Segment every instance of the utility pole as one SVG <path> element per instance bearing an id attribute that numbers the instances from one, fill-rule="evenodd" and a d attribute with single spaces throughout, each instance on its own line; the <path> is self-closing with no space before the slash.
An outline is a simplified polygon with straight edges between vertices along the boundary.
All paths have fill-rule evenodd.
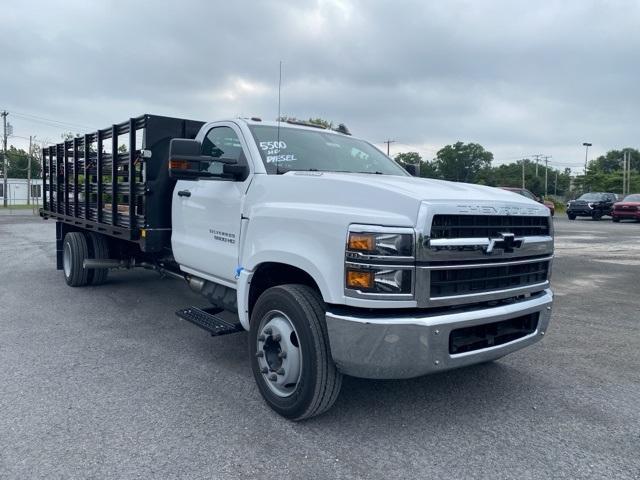
<path id="1" fill-rule="evenodd" d="M 585 155 L 584 174 L 583 191 L 586 190 L 587 184 L 587 169 L 588 149 L 591 145 L 592 147 L 592 143 L 587 142 L 583 142 L 582 146 L 585 146 Z"/>
<path id="2" fill-rule="evenodd" d="M 522 162 L 522 187 L 523 189 L 526 188 L 525 185 L 525 165 L 526 159 L 522 159 L 521 164 Z"/>
<path id="3" fill-rule="evenodd" d="M 387 139 L 389 140 L 382 142 L 385 143 L 387 146 L 387 156 L 390 156 L 390 144 L 396 142 L 395 140 Z"/>
<path id="4" fill-rule="evenodd" d="M 31 173 L 32 151 L 32 146 L 33 138 L 30 134 L 29 141 L 28 161 L 27 174 L 27 205 L 31 205 Z"/>
<path id="5" fill-rule="evenodd" d="M 7 120 L 8 112 L 3 110 L 0 114 L 3 118 L 3 205 L 6 209 L 7 206 L 8 188 L 8 182 L 7 149 Z"/>
<path id="6" fill-rule="evenodd" d="M 628 151 L 628 159 L 627 178 L 627 193 L 631 195 L 631 151 Z"/>
<path id="7" fill-rule="evenodd" d="M 627 195 L 631 193 L 630 187 L 631 181 L 630 183 L 631 167 L 631 151 L 624 151 L 623 168 L 623 195 Z"/>
<path id="8" fill-rule="evenodd" d="M 622 162 L 622 196 L 624 197 L 625 194 L 627 190 L 627 152 L 622 152 L 622 158 L 620 159 Z"/>
<path id="9" fill-rule="evenodd" d="M 543 156 L 539 154 L 535 154 L 537 155 L 532 155 L 535 159 L 536 164 L 535 173 L 536 177 L 538 177 L 538 166 L 539 158 Z"/>
<path id="10" fill-rule="evenodd" d="M 548 162 L 549 158 L 552 158 L 552 156 L 543 156 L 545 163 L 545 197 L 547 196 L 548 192 Z"/>
<path id="11" fill-rule="evenodd" d="M 558 172 L 556 169 L 555 174 L 554 191 L 554 196 L 557 196 L 557 190 L 558 176 Z"/>

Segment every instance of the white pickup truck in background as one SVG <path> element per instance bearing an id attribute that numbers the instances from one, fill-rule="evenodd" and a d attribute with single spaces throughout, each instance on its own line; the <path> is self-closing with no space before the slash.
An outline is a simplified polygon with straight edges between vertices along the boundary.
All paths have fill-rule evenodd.
<path id="1" fill-rule="evenodd" d="M 552 295 L 549 285 L 553 252 L 553 226 L 548 208 L 518 195 L 494 188 L 413 177 L 370 143 L 351 136 L 344 126 L 335 131 L 308 125 L 236 119 L 206 123 L 147 115 L 43 150 L 45 181 L 42 216 L 57 219 L 58 266 L 71 286 L 103 283 L 109 268 L 147 267 L 185 280 L 215 308 L 186 307 L 177 314 L 217 335 L 247 330 L 251 369 L 263 398 L 276 412 L 296 421 L 322 413 L 332 406 L 339 393 L 343 374 L 376 379 L 408 378 L 496 359 L 542 339 L 551 317 Z M 234 323 L 220 313 L 225 310 L 238 316 Z M 129 150 L 118 148 L 123 140 Z"/>

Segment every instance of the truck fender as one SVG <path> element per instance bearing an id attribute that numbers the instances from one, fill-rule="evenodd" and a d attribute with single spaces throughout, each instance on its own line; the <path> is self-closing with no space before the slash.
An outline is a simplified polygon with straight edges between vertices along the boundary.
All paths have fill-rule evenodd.
<path id="1" fill-rule="evenodd" d="M 335 299 L 331 302 L 330 291 L 324 277 L 316 266 L 307 259 L 294 253 L 281 251 L 263 251 L 250 259 L 246 266 L 239 267 L 237 274 L 237 279 L 236 288 L 237 292 L 238 314 L 240 322 L 245 329 L 249 330 L 249 299 L 251 279 L 259 266 L 264 263 L 281 263 L 301 270 L 310 276 L 319 288 L 321 296 L 325 302 L 331 303 L 335 303 Z"/>

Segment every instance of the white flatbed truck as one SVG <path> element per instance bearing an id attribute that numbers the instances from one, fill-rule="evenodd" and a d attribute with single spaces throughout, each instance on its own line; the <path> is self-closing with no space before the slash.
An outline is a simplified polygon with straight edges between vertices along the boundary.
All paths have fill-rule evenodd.
<path id="1" fill-rule="evenodd" d="M 248 330 L 248 351 L 253 375 L 266 404 L 288 419 L 301 420 L 329 410 L 339 394 L 343 374 L 376 379 L 408 378 L 496 359 L 541 340 L 549 325 L 553 298 L 549 283 L 553 253 L 553 225 L 547 207 L 512 193 L 488 187 L 415 178 L 370 143 L 351 136 L 343 125 L 336 131 L 309 125 L 235 118 L 208 123 L 149 114 L 43 149 L 44 183 L 42 216 L 57 221 L 57 263 L 70 287 L 104 284 L 109 268 L 148 268 L 183 280 L 209 300 L 210 308 L 187 307 L 176 313 L 217 336 Z M 219 314 L 224 311 L 233 312 L 234 322 Z"/>

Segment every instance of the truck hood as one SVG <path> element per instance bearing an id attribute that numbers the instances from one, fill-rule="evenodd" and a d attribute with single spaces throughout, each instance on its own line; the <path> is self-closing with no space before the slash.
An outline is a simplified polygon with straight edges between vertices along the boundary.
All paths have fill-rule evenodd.
<path id="1" fill-rule="evenodd" d="M 515 193 L 491 187 L 423 178 L 382 175 L 323 172 L 289 172 L 283 175 L 257 175 L 249 191 L 248 208 L 276 208 L 281 211 L 280 215 L 286 215 L 282 210 L 306 210 L 306 215 L 318 215 L 321 211 L 336 216 L 343 216 L 351 223 L 359 223 L 404 226 L 415 226 L 422 202 L 433 204 L 445 204 L 452 207 L 452 212 L 469 213 L 485 206 L 525 208 L 528 215 L 549 216 L 549 209 L 538 203 Z M 253 213 L 247 210 L 249 216 Z"/>
<path id="2" fill-rule="evenodd" d="M 465 200 L 480 201 L 501 201 L 512 203 L 540 205 L 538 203 L 514 193 L 497 188 L 471 184 L 424 178 L 408 177 L 385 175 L 329 173 L 322 173 L 328 180 L 348 184 L 355 184 L 387 190 L 419 200 L 445 202 Z M 298 175 L 303 172 L 294 172 Z"/>

